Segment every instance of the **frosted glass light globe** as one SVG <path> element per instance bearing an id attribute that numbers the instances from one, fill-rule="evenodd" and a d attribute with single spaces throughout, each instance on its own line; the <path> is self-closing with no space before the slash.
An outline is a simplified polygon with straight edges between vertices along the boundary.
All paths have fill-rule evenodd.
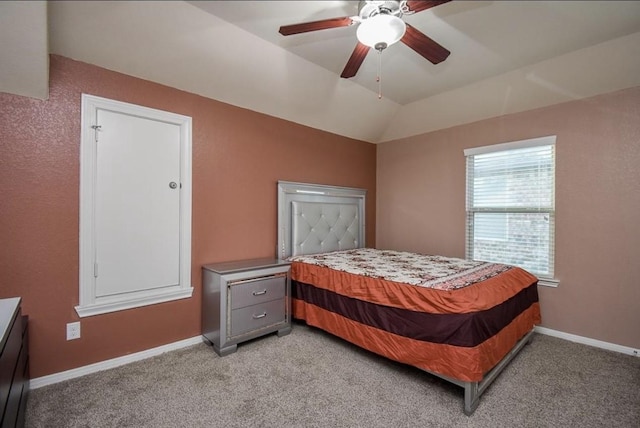
<path id="1" fill-rule="evenodd" d="M 378 44 L 383 43 L 389 46 L 399 41 L 403 36 L 406 30 L 406 26 L 403 20 L 396 16 L 385 14 L 379 14 L 367 19 L 360 23 L 357 29 L 357 38 L 364 45 L 375 48 Z"/>

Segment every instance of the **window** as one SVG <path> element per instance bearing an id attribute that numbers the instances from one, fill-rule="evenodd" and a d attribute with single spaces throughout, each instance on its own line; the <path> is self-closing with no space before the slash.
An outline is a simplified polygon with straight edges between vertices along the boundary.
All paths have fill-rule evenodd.
<path id="1" fill-rule="evenodd" d="M 558 282 L 553 279 L 554 273 L 555 168 L 555 136 L 527 140 L 464 150 L 467 161 L 467 232 L 466 252 L 469 259 L 509 264 L 519 266 L 538 276 L 541 284 L 555 286 Z"/>

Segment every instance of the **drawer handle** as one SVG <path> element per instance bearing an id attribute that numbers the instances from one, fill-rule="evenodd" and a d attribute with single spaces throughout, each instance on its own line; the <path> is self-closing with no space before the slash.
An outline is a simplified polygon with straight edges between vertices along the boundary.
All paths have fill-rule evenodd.
<path id="1" fill-rule="evenodd" d="M 257 296 L 262 295 L 267 293 L 267 289 L 265 289 L 261 291 L 254 291 L 252 292 L 253 296 Z"/>
<path id="2" fill-rule="evenodd" d="M 252 315 L 253 319 L 258 319 L 266 317 L 267 314 L 266 311 L 261 314 L 257 315 Z"/>

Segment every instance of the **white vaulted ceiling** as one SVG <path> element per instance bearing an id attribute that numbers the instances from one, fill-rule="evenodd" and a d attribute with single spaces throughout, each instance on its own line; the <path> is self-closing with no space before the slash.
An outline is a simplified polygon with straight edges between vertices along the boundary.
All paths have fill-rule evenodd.
<path id="1" fill-rule="evenodd" d="M 357 15 L 357 1 L 245 1 L 142 2 L 48 1 L 48 36 L 50 52 L 170 86 L 330 132 L 370 142 L 388 141 L 447 127 L 640 85 L 640 1 L 461 1 L 457 0 L 405 17 L 406 21 L 451 51 L 450 57 L 435 66 L 401 43 L 388 47 L 381 56 L 383 99 L 377 97 L 376 71 L 378 66 L 376 51 L 370 51 L 357 75 L 349 80 L 338 77 L 355 46 L 355 25 L 283 37 L 278 32 L 279 26 L 330 18 Z M 2 48 L 0 61 L 26 62 L 30 53 Z M 24 27 L 25 20 L 7 23 L 17 30 Z M 0 66 L 0 77 L 4 83 L 8 73 Z"/>

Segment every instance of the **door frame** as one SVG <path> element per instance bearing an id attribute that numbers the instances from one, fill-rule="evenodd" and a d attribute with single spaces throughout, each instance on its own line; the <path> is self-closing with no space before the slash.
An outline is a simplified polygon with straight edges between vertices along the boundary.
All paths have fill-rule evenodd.
<path id="1" fill-rule="evenodd" d="M 80 175 L 79 258 L 79 305 L 74 308 L 80 317 L 85 317 L 191 297 L 193 292 L 191 284 L 191 257 L 192 155 L 192 121 L 191 117 L 86 94 L 82 94 L 81 107 Z M 173 124 L 180 126 L 180 215 L 179 284 L 158 289 L 142 290 L 101 297 L 96 297 L 94 269 L 96 249 L 95 236 L 95 207 L 97 152 L 96 143 L 100 130 L 96 126 L 97 110 L 105 110 Z"/>

